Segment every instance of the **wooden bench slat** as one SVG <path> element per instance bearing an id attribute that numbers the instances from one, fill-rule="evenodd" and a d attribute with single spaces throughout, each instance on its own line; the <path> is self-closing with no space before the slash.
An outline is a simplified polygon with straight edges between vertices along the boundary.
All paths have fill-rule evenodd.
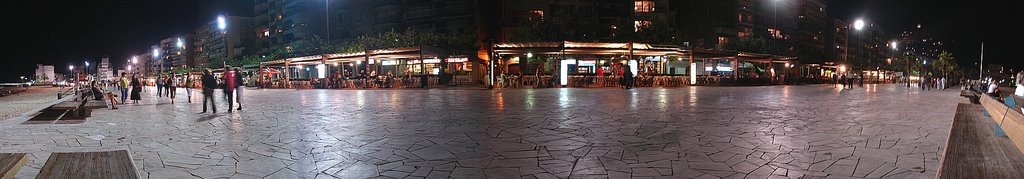
<path id="1" fill-rule="evenodd" d="M 14 176 L 27 161 L 27 153 L 0 153 L 0 179 L 10 179 L 14 177 Z"/>
<path id="2" fill-rule="evenodd" d="M 1005 133 L 1009 136 L 1015 136 L 1013 137 L 1009 137 L 1020 153 L 1024 153 L 1024 114 L 1019 113 L 1012 111 L 1006 114 L 1000 125 Z"/>
<path id="3" fill-rule="evenodd" d="M 941 162 L 937 178 L 1018 178 L 1024 175 L 1024 153 L 1019 152 L 1010 139 L 994 136 L 994 122 L 989 118 L 982 115 L 983 106 L 960 103 L 957 108 L 947 145 Z"/>
<path id="4" fill-rule="evenodd" d="M 1009 108 L 1005 105 L 992 97 L 988 96 L 984 96 L 980 99 L 981 103 L 984 108 L 992 118 L 996 120 L 997 124 L 1000 123 Z"/>
<path id="5" fill-rule="evenodd" d="M 127 150 L 119 150 L 115 151 L 95 152 L 52 153 L 49 158 L 40 171 L 36 178 L 38 179 L 77 178 L 94 178 L 117 179 L 134 179 L 139 178 L 135 167 Z"/>

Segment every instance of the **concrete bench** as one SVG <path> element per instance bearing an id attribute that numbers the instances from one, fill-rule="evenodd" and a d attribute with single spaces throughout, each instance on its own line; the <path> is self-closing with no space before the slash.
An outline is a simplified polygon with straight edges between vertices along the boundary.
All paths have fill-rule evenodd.
<path id="1" fill-rule="evenodd" d="M 27 161 L 27 154 L 23 153 L 0 153 L 0 179 L 10 179 L 14 177 L 14 176 Z"/>
<path id="2" fill-rule="evenodd" d="M 115 151 L 93 152 L 52 153 L 49 158 L 41 169 L 37 179 L 90 178 L 119 179 L 135 179 L 140 178 L 128 151 L 124 150 L 119 150 Z"/>
<path id="3" fill-rule="evenodd" d="M 1011 140 L 1015 137 L 1006 138 L 996 135 L 994 126 L 997 121 L 984 115 L 984 108 L 980 105 L 961 103 L 957 108 L 945 150 L 941 159 L 936 178 L 1019 178 L 1024 175 L 1024 155 L 1020 145 L 1016 145 L 1019 140 Z M 1008 133 L 1019 138 L 1021 133 Z M 1009 126 L 1024 127 L 1019 125 L 1011 125 L 1007 122 L 1005 127 Z M 984 96 L 982 99 L 984 104 Z"/>

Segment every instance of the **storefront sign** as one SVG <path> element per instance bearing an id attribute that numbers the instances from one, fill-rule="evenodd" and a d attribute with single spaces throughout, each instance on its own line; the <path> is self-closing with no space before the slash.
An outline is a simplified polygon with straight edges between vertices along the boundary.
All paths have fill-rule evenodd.
<path id="1" fill-rule="evenodd" d="M 386 60 L 381 62 L 381 64 L 384 66 L 389 66 L 398 65 L 399 63 L 399 61 L 397 60 Z"/>
<path id="2" fill-rule="evenodd" d="M 450 63 L 455 63 L 468 62 L 468 57 L 453 57 L 451 58 L 447 58 L 447 61 Z"/>
<path id="3" fill-rule="evenodd" d="M 440 59 L 425 59 L 424 62 L 428 64 L 440 63 Z M 420 62 L 420 60 L 409 60 L 408 63 L 411 64 L 419 64 Z"/>

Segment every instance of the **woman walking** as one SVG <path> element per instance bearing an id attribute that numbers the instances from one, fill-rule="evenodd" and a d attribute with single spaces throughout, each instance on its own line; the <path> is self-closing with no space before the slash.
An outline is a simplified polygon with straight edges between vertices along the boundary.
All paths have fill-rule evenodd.
<path id="1" fill-rule="evenodd" d="M 174 104 L 174 100 L 176 96 L 176 86 L 177 88 L 176 75 L 172 72 L 167 78 L 165 84 L 165 85 L 167 89 L 166 91 L 170 99 L 172 104 Z"/>
<path id="2" fill-rule="evenodd" d="M 238 106 L 236 110 L 242 111 L 241 105 L 244 88 L 244 79 L 241 70 L 241 68 L 235 68 L 234 71 L 234 79 L 236 87 L 235 90 L 236 93 L 235 98 L 236 103 L 237 102 Z"/>
<path id="3" fill-rule="evenodd" d="M 133 102 L 133 104 L 138 104 L 139 100 L 141 100 L 141 93 L 143 86 L 139 79 L 138 80 L 137 74 L 133 74 L 131 82 L 132 89 L 131 92 L 131 99 Z"/>
<path id="4" fill-rule="evenodd" d="M 186 74 L 185 81 L 185 85 L 184 87 L 186 91 L 188 104 L 189 103 L 191 103 L 192 93 L 192 88 L 194 88 L 194 80 L 190 77 L 193 75 L 189 74 Z"/>

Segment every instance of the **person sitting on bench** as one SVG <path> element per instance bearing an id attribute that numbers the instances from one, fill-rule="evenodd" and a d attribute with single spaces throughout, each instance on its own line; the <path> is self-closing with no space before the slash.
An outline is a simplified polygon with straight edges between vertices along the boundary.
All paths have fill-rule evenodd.
<path id="1" fill-rule="evenodd" d="M 94 97 L 94 100 L 102 100 L 104 95 L 97 85 L 95 81 L 94 80 L 91 84 L 91 91 Z"/>

